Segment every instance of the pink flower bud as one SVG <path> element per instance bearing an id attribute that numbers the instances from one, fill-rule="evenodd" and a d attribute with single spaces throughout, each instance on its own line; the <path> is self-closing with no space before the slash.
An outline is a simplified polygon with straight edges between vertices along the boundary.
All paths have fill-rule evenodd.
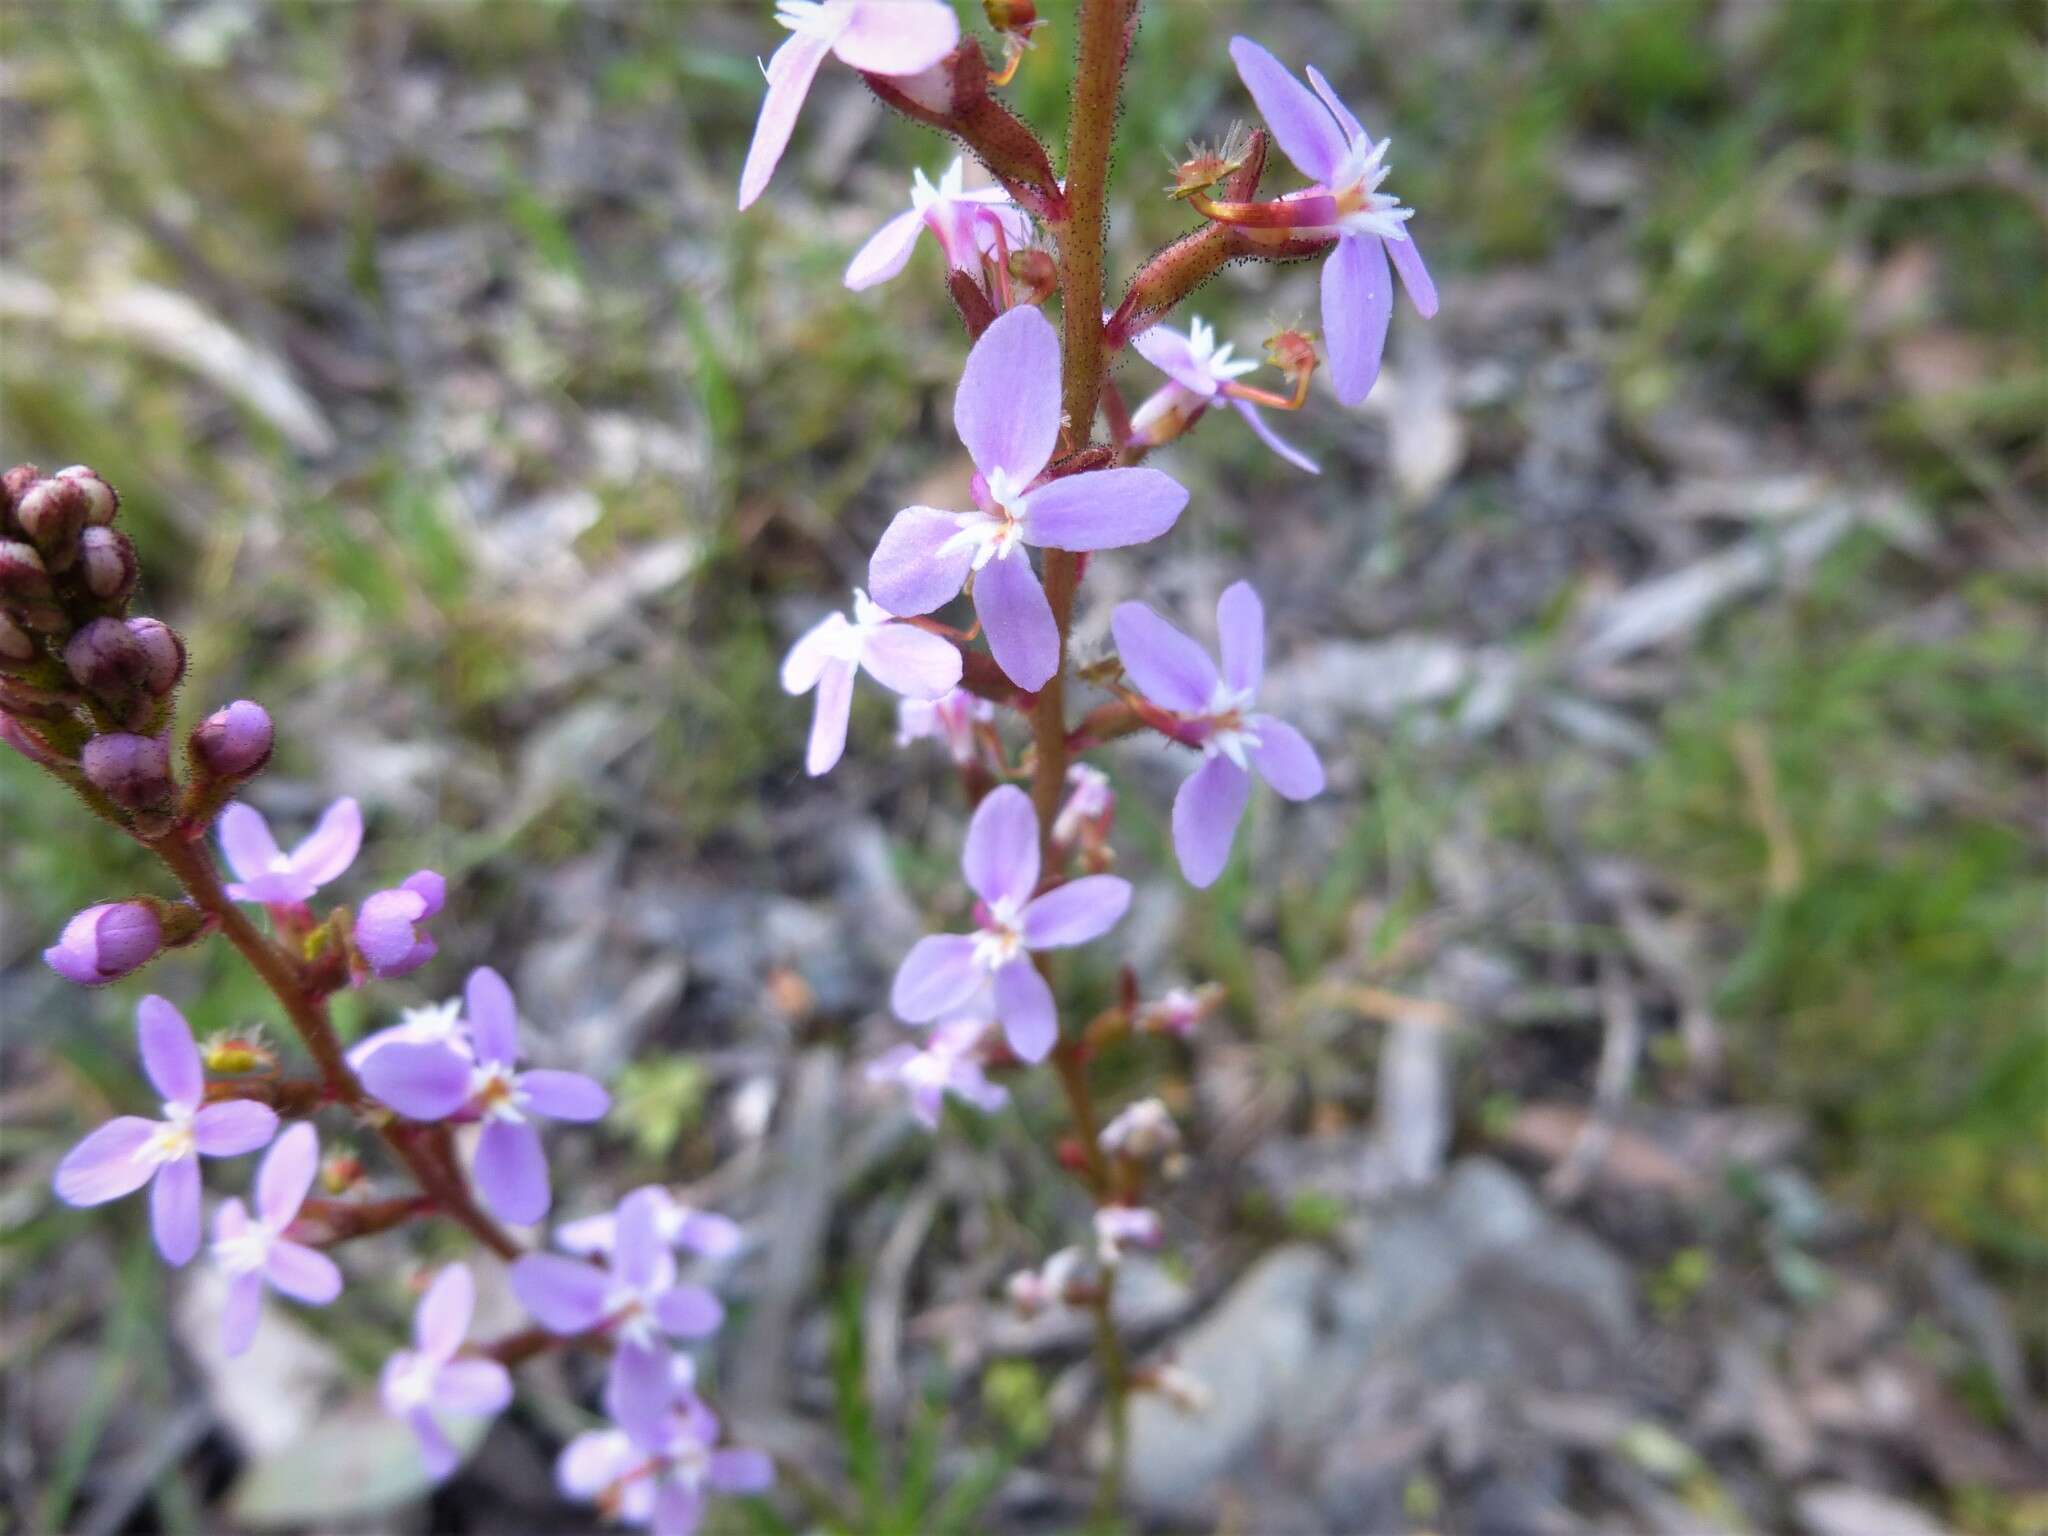
<path id="1" fill-rule="evenodd" d="M 9 468 L 0 478 L 0 531 L 12 535 L 18 531 L 18 524 L 14 521 L 16 508 L 22 494 L 42 477 L 39 470 L 34 464 L 21 464 Z"/>
<path id="2" fill-rule="evenodd" d="M 79 686 L 96 695 L 116 698 L 139 686 L 149 660 L 123 620 L 107 617 L 93 620 L 78 630 L 64 648 L 65 666 Z"/>
<path id="3" fill-rule="evenodd" d="M 78 537 L 85 525 L 91 501 L 87 492 L 74 482 L 48 479 L 36 482 L 21 495 L 15 509 L 15 519 L 30 542 L 39 550 L 51 571 L 67 570 L 76 554 Z"/>
<path id="4" fill-rule="evenodd" d="M 104 526 L 87 526 L 80 538 L 80 569 L 86 589 L 101 602 L 120 604 L 133 594 L 139 575 L 139 567 L 133 543 L 124 535 Z"/>
<path id="5" fill-rule="evenodd" d="M 152 809 L 168 799 L 176 787 L 171 773 L 168 744 L 163 738 L 130 733 L 111 733 L 95 737 L 86 744 L 80 759 L 86 779 L 118 805 L 131 810 Z"/>
<path id="6" fill-rule="evenodd" d="M 46 564 L 33 546 L 17 540 L 0 540 L 0 603 L 43 601 L 52 595 Z"/>
<path id="7" fill-rule="evenodd" d="M 188 739 L 188 754 L 195 767 L 204 775 L 217 779 L 241 779 L 256 773 L 269 761 L 273 747 L 273 725 L 267 711 L 251 700 L 238 700 L 212 714 L 194 728 Z"/>
<path id="8" fill-rule="evenodd" d="M 54 478 L 77 487 L 86 497 L 85 520 L 88 526 L 105 527 L 114 521 L 120 505 L 119 495 L 109 482 L 88 466 L 74 465 L 58 471 Z"/>
<path id="9" fill-rule="evenodd" d="M 112 982 L 140 968 L 156 955 L 162 944 L 162 925 L 152 908 L 138 901 L 96 905 L 77 914 L 66 926 L 57 944 L 44 950 L 43 958 L 55 972 L 78 985 L 95 986 Z"/>
<path id="10" fill-rule="evenodd" d="M 33 636 L 4 612 L 0 610 L 0 669 L 32 664 L 38 657 L 38 647 Z"/>
<path id="11" fill-rule="evenodd" d="M 183 677 L 186 664 L 186 653 L 183 641 L 174 630 L 157 619 L 144 617 L 126 620 L 126 626 L 146 661 L 141 683 L 151 694 L 161 697 L 170 693 Z"/>

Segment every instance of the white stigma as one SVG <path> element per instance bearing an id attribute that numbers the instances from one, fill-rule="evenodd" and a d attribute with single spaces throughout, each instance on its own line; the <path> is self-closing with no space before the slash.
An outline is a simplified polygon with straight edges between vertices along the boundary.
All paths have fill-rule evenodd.
<path id="1" fill-rule="evenodd" d="M 1233 689 L 1225 682 L 1219 681 L 1212 695 L 1206 715 L 1213 727 L 1201 744 L 1205 757 L 1224 756 L 1241 769 L 1248 768 L 1248 752 L 1260 744 L 1260 736 L 1246 724 L 1244 713 L 1254 697 L 1251 689 Z"/>
<path id="2" fill-rule="evenodd" d="M 411 1351 L 403 1351 L 396 1358 L 400 1362 L 389 1376 L 386 1389 L 390 1399 L 405 1411 L 424 1406 L 431 1400 L 438 1373 L 438 1364 L 430 1356 Z"/>
<path id="3" fill-rule="evenodd" d="M 992 904 L 986 923 L 973 938 L 975 962 L 993 973 L 1025 951 L 1020 919 L 1022 903 L 1014 898 L 1006 897 Z"/>
<path id="4" fill-rule="evenodd" d="M 216 1240 L 212 1246 L 213 1255 L 225 1270 L 234 1275 L 253 1273 L 263 1268 L 267 1260 L 275 1235 L 262 1220 L 252 1218 L 244 1230 L 232 1237 Z"/>
<path id="5" fill-rule="evenodd" d="M 471 1101 L 485 1120 L 523 1123 L 526 1117 L 522 1111 L 524 1097 L 510 1068 L 505 1063 L 480 1063 L 471 1069 L 469 1088 Z"/>
<path id="6" fill-rule="evenodd" d="M 1343 212 L 1337 224 L 1347 232 L 1376 235 L 1384 239 L 1407 240 L 1405 224 L 1414 211 L 1401 205 L 1399 197 L 1377 191 L 1391 171 L 1384 161 L 1391 141 L 1383 138 L 1375 145 L 1361 137 L 1353 141 L 1343 161 L 1332 174 L 1329 185 Z"/>
<path id="7" fill-rule="evenodd" d="M 170 1163 L 192 1155 L 196 1150 L 196 1140 L 193 1128 L 194 1108 L 183 1104 L 166 1102 L 163 1107 L 165 1118 L 134 1155 L 140 1160 L 154 1164 Z"/>

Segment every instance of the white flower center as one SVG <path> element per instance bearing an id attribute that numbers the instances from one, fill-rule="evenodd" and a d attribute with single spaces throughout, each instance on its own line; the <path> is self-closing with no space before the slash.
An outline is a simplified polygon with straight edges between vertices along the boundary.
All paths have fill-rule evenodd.
<path id="1" fill-rule="evenodd" d="M 1241 769 L 1247 767 L 1248 752 L 1260 745 L 1260 736 L 1246 723 L 1245 712 L 1253 700 L 1250 689 L 1233 689 L 1225 682 L 1219 682 L 1212 695 L 1207 712 L 1210 728 L 1202 743 L 1205 756 L 1224 756 Z"/>
<path id="2" fill-rule="evenodd" d="M 851 7 L 842 0 L 777 0 L 776 21 L 785 28 L 793 32 L 836 38 L 849 18 Z"/>
<path id="3" fill-rule="evenodd" d="M 134 1155 L 140 1160 L 153 1164 L 162 1164 L 177 1161 L 193 1154 L 197 1148 L 193 1127 L 194 1107 L 166 1101 L 163 1106 L 165 1117 Z"/>
<path id="4" fill-rule="evenodd" d="M 216 1240 L 211 1248 L 215 1258 L 229 1274 L 238 1276 L 254 1272 L 264 1268 L 276 1234 L 261 1220 L 252 1220 L 244 1230 L 232 1237 Z"/>
<path id="5" fill-rule="evenodd" d="M 401 1012 L 398 1027 L 406 1031 L 406 1038 L 416 1043 L 455 1043 L 460 1040 L 463 1003 L 460 998 L 450 998 L 439 1003 L 407 1008 Z"/>
<path id="6" fill-rule="evenodd" d="M 1020 918 L 1022 903 L 1014 898 L 1006 897 L 993 904 L 982 930 L 973 936 L 974 958 L 977 964 L 992 972 L 1007 964 L 1025 950 Z"/>
<path id="7" fill-rule="evenodd" d="M 523 1110 L 525 1097 L 511 1068 L 503 1063 L 484 1063 L 471 1068 L 469 1088 L 471 1102 L 484 1119 L 520 1123 L 526 1119 Z"/>
<path id="8" fill-rule="evenodd" d="M 1214 329 L 1200 318 L 1192 318 L 1190 324 L 1189 343 L 1192 362 L 1218 386 L 1255 370 L 1260 365 L 1254 360 L 1236 360 L 1233 355 L 1233 345 L 1228 343 L 1218 346 Z"/>
<path id="9" fill-rule="evenodd" d="M 424 1406 L 431 1400 L 438 1375 L 439 1363 L 427 1355 L 405 1350 L 396 1357 L 398 1364 L 387 1379 L 388 1396 L 405 1412 Z"/>
<path id="10" fill-rule="evenodd" d="M 1375 235 L 1384 239 L 1407 240 L 1405 225 L 1414 210 L 1402 206 L 1398 197 L 1377 190 L 1391 172 L 1384 160 L 1391 141 L 1386 138 L 1371 146 L 1362 138 L 1353 141 L 1346 155 L 1330 178 L 1329 186 L 1341 212 L 1339 226 L 1348 232 Z"/>

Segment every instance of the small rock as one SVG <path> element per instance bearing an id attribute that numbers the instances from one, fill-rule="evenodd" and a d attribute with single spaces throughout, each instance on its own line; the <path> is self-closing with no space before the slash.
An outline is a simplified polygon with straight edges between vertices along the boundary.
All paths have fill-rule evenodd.
<path id="1" fill-rule="evenodd" d="M 1949 1536 L 1945 1527 L 1915 1506 L 1866 1488 L 1844 1483 L 1814 1485 L 1798 1493 L 1795 1503 L 1802 1527 L 1813 1536 Z"/>

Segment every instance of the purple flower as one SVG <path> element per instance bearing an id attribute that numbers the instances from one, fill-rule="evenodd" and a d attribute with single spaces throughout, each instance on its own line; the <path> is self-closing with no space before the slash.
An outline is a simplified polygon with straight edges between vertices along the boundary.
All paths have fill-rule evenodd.
<path id="1" fill-rule="evenodd" d="M 153 908 L 139 901 L 93 905 L 74 916 L 66 925 L 57 944 L 42 951 L 45 962 L 63 978 L 83 986 L 102 986 L 136 971 L 153 959 L 162 944 L 162 926 Z"/>
<path id="2" fill-rule="evenodd" d="M 644 1435 L 613 1428 L 584 1432 L 567 1443 L 557 1462 L 557 1485 L 571 1498 L 597 1503 L 625 1525 L 651 1527 L 656 1536 L 690 1536 L 700 1527 L 707 1493 L 743 1495 L 765 1492 L 774 1482 L 774 1466 L 768 1455 L 757 1450 L 718 1446 L 721 1429 L 716 1415 L 694 1395 L 684 1394 Z"/>
<path id="3" fill-rule="evenodd" d="M 266 1154 L 257 1176 L 254 1219 L 239 1198 L 230 1198 L 216 1211 L 211 1253 L 228 1276 L 229 1290 L 222 1318 L 222 1349 L 230 1356 L 241 1354 L 253 1339 L 266 1286 L 308 1305 L 323 1306 L 337 1298 L 343 1286 L 340 1271 L 325 1254 L 284 1237 L 312 1186 L 320 1165 L 317 1136 L 310 1123 L 301 1122 L 287 1129 Z"/>
<path id="4" fill-rule="evenodd" d="M 728 1216 L 685 1205 L 664 1188 L 650 1185 L 634 1192 L 649 1197 L 656 1211 L 656 1229 L 661 1241 L 672 1247 L 687 1249 L 708 1259 L 725 1259 L 738 1252 L 744 1241 L 744 1230 Z M 610 1253 L 617 1229 L 616 1211 L 600 1213 L 558 1226 L 554 1234 L 557 1245 L 568 1252 L 588 1257 Z"/>
<path id="5" fill-rule="evenodd" d="M 351 1067 L 360 1074 L 369 1058 L 383 1047 L 398 1043 L 445 1046 L 466 1059 L 474 1059 L 474 1049 L 467 1020 L 463 1016 L 461 998 L 449 998 L 440 1003 L 405 1009 L 401 1013 L 399 1023 L 367 1036 L 348 1051 L 348 1060 Z"/>
<path id="6" fill-rule="evenodd" d="M 321 887 L 348 870 L 360 847 L 363 829 L 360 808 L 354 798 L 344 797 L 331 804 L 313 831 L 288 854 L 281 852 L 262 813 L 239 801 L 227 807 L 218 821 L 223 852 L 238 881 L 225 887 L 231 899 L 278 907 L 304 903 Z"/>
<path id="7" fill-rule="evenodd" d="M 1044 1059 L 1057 1038 L 1057 1018 L 1051 990 L 1030 959 L 1033 951 L 1077 945 L 1101 936 L 1121 918 L 1132 897 L 1128 881 L 1103 874 L 1074 880 L 1034 897 L 1040 875 L 1039 826 L 1030 798 L 1015 785 L 1003 785 L 986 795 L 971 820 L 963 852 L 963 872 L 978 897 L 978 933 L 937 935 L 921 938 L 901 963 L 892 987 L 892 1007 L 906 1022 L 923 1023 L 962 1012 L 988 994 L 1011 1049 L 1026 1062 Z"/>
<path id="8" fill-rule="evenodd" d="M 56 1169 L 53 1188 L 60 1199 L 74 1206 L 94 1206 L 128 1194 L 153 1180 L 150 1217 L 157 1248 L 169 1264 L 182 1267 L 197 1251 L 201 1235 L 199 1156 L 236 1157 L 266 1145 L 277 1131 L 277 1117 L 268 1106 L 244 1099 L 204 1104 L 204 1070 L 188 1024 L 172 1003 L 155 995 L 143 998 L 137 1010 L 139 1052 L 145 1073 L 164 1100 L 162 1121 L 122 1115 L 97 1129 L 71 1150 Z"/>
<path id="9" fill-rule="evenodd" d="M 958 21 L 951 6 L 933 0 L 778 0 L 777 21 L 792 33 L 766 65 L 767 88 L 740 180 L 738 207 L 744 210 L 760 196 L 783 154 L 816 71 L 829 52 L 857 71 L 894 77 L 917 75 L 937 64 L 959 43 Z"/>
<path id="10" fill-rule="evenodd" d="M 1121 603 L 1112 614 L 1112 629 L 1126 674 L 1155 706 L 1178 717 L 1175 738 L 1200 748 L 1204 759 L 1176 796 L 1172 820 L 1175 847 L 1184 876 L 1197 888 L 1212 884 L 1224 867 L 1249 795 L 1251 766 L 1284 798 L 1303 801 L 1320 793 L 1326 780 L 1317 753 L 1297 730 L 1272 716 L 1249 712 L 1263 672 L 1263 608 L 1253 588 L 1241 581 L 1226 589 L 1218 603 L 1217 619 L 1223 666 L 1221 673 L 1200 646 L 1140 602 Z"/>
<path id="11" fill-rule="evenodd" d="M 436 1420 L 436 1412 L 471 1417 L 490 1417 L 502 1411 L 512 1399 L 512 1384 L 506 1368 L 496 1360 L 479 1357 L 458 1358 L 474 1311 L 475 1286 L 467 1265 L 455 1262 L 441 1272 L 421 1299 L 414 1316 L 414 1348 L 397 1350 L 387 1360 L 380 1375 L 380 1395 L 386 1412 L 411 1426 L 431 1476 L 440 1482 L 458 1466 L 461 1457 Z"/>
<path id="12" fill-rule="evenodd" d="M 1389 141 L 1374 143 L 1313 64 L 1306 69 L 1310 88 L 1302 85 L 1269 51 L 1241 35 L 1232 40 L 1229 51 L 1273 138 L 1294 165 L 1318 186 L 1289 200 L 1330 205 L 1313 223 L 1339 237 L 1322 273 L 1322 317 L 1333 380 L 1339 399 L 1348 406 L 1362 402 L 1376 379 L 1391 314 L 1392 298 L 1389 257 L 1417 311 L 1426 318 L 1437 312 L 1436 289 L 1405 225 L 1413 211 L 1377 189 L 1388 173 L 1384 160 Z"/>
<path id="13" fill-rule="evenodd" d="M 473 1166 L 480 1193 L 491 1210 L 508 1223 L 529 1224 L 542 1219 L 551 1204 L 550 1180 L 539 1135 L 528 1116 L 570 1121 L 594 1121 L 609 1109 L 609 1096 L 599 1084 L 580 1073 L 536 1069 L 518 1073 L 517 1008 L 509 987 L 494 969 L 479 966 L 469 977 L 464 992 L 474 1056 L 449 1043 L 380 1042 L 364 1056 L 360 1070 L 366 1088 L 385 1105 L 413 1119 L 433 1122 L 462 1112 L 484 1122 Z"/>
<path id="14" fill-rule="evenodd" d="M 964 191 L 964 162 L 956 157 L 935 187 L 920 168 L 914 174 L 911 208 L 887 221 L 852 258 L 844 277 L 845 287 L 858 292 L 897 276 L 907 264 L 921 232 L 929 229 L 940 245 L 950 270 L 978 273 L 984 253 L 995 248 L 999 236 L 1013 250 L 1030 239 L 1030 219 L 1013 206 L 1009 193 L 999 186 Z"/>
<path id="15" fill-rule="evenodd" d="M 866 1075 L 870 1082 L 898 1084 L 908 1092 L 913 1115 L 928 1128 L 937 1129 L 945 1096 L 950 1094 L 985 1112 L 993 1112 L 1007 1103 L 1007 1090 L 988 1081 L 977 1057 L 989 1026 L 983 1018 L 966 1017 L 937 1025 L 922 1048 L 906 1044 L 894 1047 L 869 1064 Z"/>
<path id="16" fill-rule="evenodd" d="M 441 911 L 446 894 L 446 879 L 432 870 L 421 870 L 406 879 L 399 887 L 370 895 L 361 905 L 353 923 L 354 946 L 370 977 L 381 979 L 399 978 L 422 966 L 437 953 L 437 943 L 418 926 Z"/>
<path id="17" fill-rule="evenodd" d="M 1265 421 L 1254 402 L 1231 392 L 1231 382 L 1259 367 L 1252 359 L 1234 359 L 1231 344 L 1217 345 L 1214 331 L 1199 318 L 1191 318 L 1188 335 L 1157 324 L 1139 335 L 1130 343 L 1144 358 L 1169 376 L 1170 383 L 1141 404 L 1131 421 L 1133 443 L 1162 443 L 1174 439 L 1217 400 L 1227 400 L 1268 448 L 1288 462 L 1312 474 L 1320 472 L 1317 464 L 1278 436 Z"/>
<path id="18" fill-rule="evenodd" d="M 673 1378 L 668 1338 L 700 1338 L 715 1332 L 723 1319 L 723 1308 L 712 1293 L 701 1286 L 678 1283 L 675 1255 L 661 1236 L 658 1192 L 642 1189 L 626 1196 L 617 1209 L 616 1235 L 604 1267 L 554 1254 L 529 1254 L 519 1259 L 510 1270 L 514 1292 L 542 1326 L 565 1337 L 608 1326 L 616 1340 L 607 1383 L 606 1411 L 638 1439 L 654 1435 L 673 1398 Z"/>
<path id="19" fill-rule="evenodd" d="M 879 603 L 899 614 L 929 613 L 957 595 L 972 574 L 975 605 L 997 664 L 1018 687 L 1034 692 L 1050 679 L 1060 664 L 1060 636 L 1048 600 L 1023 548 L 1028 545 L 1071 551 L 1090 551 L 1144 543 L 1171 528 L 1189 498 L 1186 489 L 1159 470 L 1139 467 L 1097 470 L 1039 482 L 1056 446 L 1062 417 L 1059 344 L 1051 324 L 1037 309 L 1008 310 L 991 324 L 971 350 L 955 400 L 954 424 L 976 467 L 972 488 L 978 511 L 954 512 L 919 506 L 901 510 L 886 530 L 870 562 L 870 589 Z"/>
<path id="20" fill-rule="evenodd" d="M 1148 1208 L 1112 1205 L 1099 1208 L 1095 1215 L 1097 1257 L 1104 1266 L 1113 1266 L 1120 1262 L 1126 1247 L 1157 1248 L 1163 1240 L 1163 1228 L 1159 1215 Z"/>
<path id="21" fill-rule="evenodd" d="M 214 778 L 246 778 L 267 764 L 273 749 L 273 725 L 267 711 L 251 700 L 238 700 L 211 715 L 195 727 L 188 738 L 188 750 L 195 763 Z"/>
<path id="22" fill-rule="evenodd" d="M 975 761 L 979 751 L 978 728 L 995 720 L 994 704 L 961 688 L 956 688 L 937 700 L 906 698 L 900 702 L 896 744 L 901 747 L 926 738 L 943 739 L 954 761 L 963 767 Z"/>
<path id="23" fill-rule="evenodd" d="M 900 623 L 856 588 L 852 620 L 842 613 L 832 614 L 801 636 L 784 659 L 780 681 L 792 696 L 817 689 L 813 724 L 806 757 L 807 772 L 820 776 L 836 764 L 844 751 L 855 672 L 863 668 L 877 681 L 901 695 L 932 700 L 944 697 L 961 680 L 961 651 L 949 640 L 913 625 Z"/>
<path id="24" fill-rule="evenodd" d="M 1115 793 L 1107 775 L 1087 763 L 1075 763 L 1069 766 L 1067 777 L 1068 794 L 1055 818 L 1052 840 L 1059 844 L 1072 844 L 1086 832 L 1105 837 L 1115 806 Z"/>

